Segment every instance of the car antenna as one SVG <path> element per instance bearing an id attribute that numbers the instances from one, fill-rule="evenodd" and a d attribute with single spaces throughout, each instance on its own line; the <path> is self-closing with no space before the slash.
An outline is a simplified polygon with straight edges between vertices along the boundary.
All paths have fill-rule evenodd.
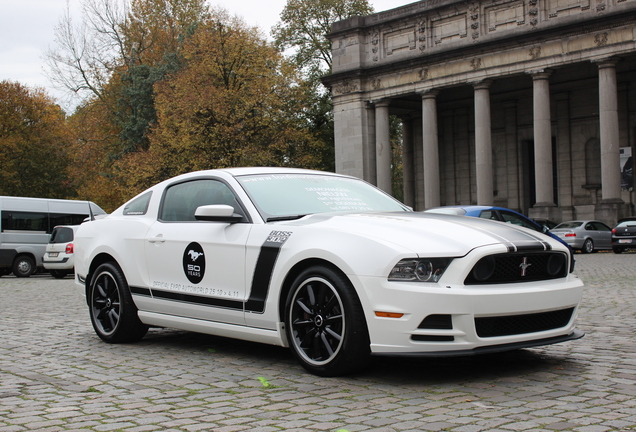
<path id="1" fill-rule="evenodd" d="M 94 221 L 95 219 L 94 215 L 92 211 L 91 204 L 91 202 L 87 200 L 89 211 L 89 219 L 90 221 Z"/>

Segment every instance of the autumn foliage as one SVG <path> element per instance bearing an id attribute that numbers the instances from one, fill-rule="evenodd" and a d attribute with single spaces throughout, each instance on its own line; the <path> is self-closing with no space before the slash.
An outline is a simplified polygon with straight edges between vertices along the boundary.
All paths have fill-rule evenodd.
<path id="1" fill-rule="evenodd" d="M 294 40 L 271 42 L 256 28 L 220 9 L 211 9 L 205 0 L 83 0 L 83 25 L 75 26 L 69 15 L 64 16 L 56 30 L 57 49 L 47 54 L 51 77 L 55 83 L 82 96 L 83 101 L 69 117 L 41 92 L 27 89 L 13 83 L 3 83 L 0 87 L 0 153 L 2 194 L 88 198 L 110 211 L 154 183 L 181 173 L 212 168 L 242 166 L 288 166 L 333 170 L 333 138 L 329 96 L 314 75 L 308 80 L 307 71 L 297 58 L 284 56 L 280 48 L 294 46 Z M 308 12 L 338 8 L 330 17 L 342 18 L 358 9 L 362 14 L 370 10 L 366 0 L 306 0 L 318 6 Z M 281 32 L 291 23 L 287 21 L 277 28 Z M 339 5 L 354 4 L 353 9 L 342 9 Z M 329 17 L 319 25 L 329 28 Z M 318 44 L 324 49 L 326 39 Z"/>
<path id="2" fill-rule="evenodd" d="M 68 197 L 74 194 L 67 171 L 69 164 L 68 151 L 71 138 L 65 120 L 65 113 L 40 89 L 32 90 L 16 82 L 0 81 L 0 195 L 43 197 Z"/>

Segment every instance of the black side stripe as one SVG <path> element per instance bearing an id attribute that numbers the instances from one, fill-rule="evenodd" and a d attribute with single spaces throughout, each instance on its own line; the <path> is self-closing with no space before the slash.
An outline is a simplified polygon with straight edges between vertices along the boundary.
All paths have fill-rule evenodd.
<path id="1" fill-rule="evenodd" d="M 151 292 L 149 288 L 140 287 L 134 286 L 129 286 L 130 290 L 132 294 L 143 296 L 152 297 Z"/>
<path id="2" fill-rule="evenodd" d="M 184 302 L 207 306 L 214 306 L 228 309 L 243 310 L 243 302 L 238 300 L 232 300 L 220 298 L 207 297 L 179 292 L 153 289 L 152 293 L 155 298 Z"/>
<path id="3" fill-rule="evenodd" d="M 245 305 L 246 312 L 253 312 L 260 313 L 264 312 L 265 305 L 273 272 L 280 250 L 291 234 L 291 232 L 277 231 L 272 231 L 262 247 L 256 264 L 251 287 L 250 296 Z"/>

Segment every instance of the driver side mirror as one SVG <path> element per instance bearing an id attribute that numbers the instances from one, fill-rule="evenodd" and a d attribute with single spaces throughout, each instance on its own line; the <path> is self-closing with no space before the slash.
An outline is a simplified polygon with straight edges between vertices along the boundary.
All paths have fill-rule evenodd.
<path id="1" fill-rule="evenodd" d="M 234 212 L 234 207 L 227 205 L 205 205 L 197 208 L 195 212 L 195 218 L 201 221 L 218 222 L 237 223 L 243 220 L 243 216 Z"/>

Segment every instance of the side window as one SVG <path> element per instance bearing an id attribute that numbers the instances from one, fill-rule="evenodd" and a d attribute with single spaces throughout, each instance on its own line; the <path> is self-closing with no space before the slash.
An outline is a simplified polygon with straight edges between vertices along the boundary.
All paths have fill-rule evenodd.
<path id="1" fill-rule="evenodd" d="M 502 211 L 501 213 L 502 217 L 506 223 L 510 223 L 516 225 L 532 229 L 536 231 L 540 229 L 531 223 L 521 218 L 515 214 Z"/>
<path id="2" fill-rule="evenodd" d="M 596 226 L 592 223 L 587 223 L 585 227 L 586 230 L 596 230 Z"/>
<path id="3" fill-rule="evenodd" d="M 86 214 L 72 214 L 50 213 L 50 224 L 54 227 L 60 225 L 79 225 L 90 215 Z"/>
<path id="4" fill-rule="evenodd" d="M 123 211 L 123 215 L 142 215 L 146 214 L 152 193 L 153 192 L 149 192 L 131 201 L 124 207 Z"/>
<path id="5" fill-rule="evenodd" d="M 236 211 L 242 213 L 233 193 L 225 184 L 219 181 L 206 179 L 204 180 L 196 180 L 177 184 L 168 188 L 165 193 L 160 213 L 160 220 L 167 221 L 196 221 L 194 214 L 198 207 L 206 205 L 224 204 L 234 207 Z"/>
<path id="6" fill-rule="evenodd" d="M 46 233 L 50 233 L 48 220 L 49 216 L 48 213 L 27 212 L 13 211 L 2 211 L 1 220 L 3 232 L 21 232 Z"/>
<path id="7" fill-rule="evenodd" d="M 481 218 L 493 220 L 498 220 L 494 211 L 488 210 L 484 210 L 486 211 L 482 211 L 479 216 Z"/>
<path id="8" fill-rule="evenodd" d="M 594 225 L 596 225 L 596 229 L 599 231 L 611 231 L 611 228 L 610 228 L 604 224 L 599 222 L 598 222 Z"/>

